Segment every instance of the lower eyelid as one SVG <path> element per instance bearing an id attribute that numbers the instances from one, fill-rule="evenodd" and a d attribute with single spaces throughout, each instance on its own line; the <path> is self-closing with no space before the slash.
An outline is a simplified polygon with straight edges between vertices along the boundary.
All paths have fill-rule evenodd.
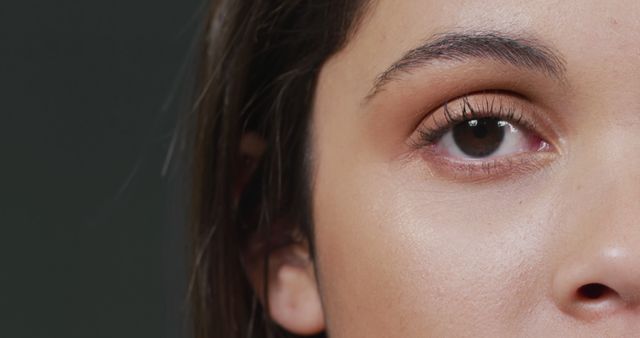
<path id="1" fill-rule="evenodd" d="M 530 153 L 521 153 L 511 156 L 507 156 L 486 160 L 462 160 L 453 158 L 439 154 L 433 147 L 424 149 L 422 154 L 431 174 L 455 181 L 470 182 L 480 182 L 498 180 L 524 174 L 530 174 L 543 168 L 556 158 L 557 154 L 551 151 L 545 151 Z"/>

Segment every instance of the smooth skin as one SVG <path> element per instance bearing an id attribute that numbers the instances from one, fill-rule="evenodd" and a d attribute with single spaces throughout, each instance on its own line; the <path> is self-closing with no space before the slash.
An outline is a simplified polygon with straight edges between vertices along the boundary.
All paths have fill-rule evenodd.
<path id="1" fill-rule="evenodd" d="M 270 309 L 275 321 L 293 332 L 308 334 L 326 330 L 330 337 L 569 337 L 640 336 L 640 44 L 640 1 L 535 1 L 375 0 L 348 45 L 324 65 L 317 86 L 313 115 L 313 202 L 317 257 L 312 263 L 304 246 L 276 252 L 270 276 Z M 467 96 L 479 102 L 494 100 L 518 101 L 513 107 L 535 126 L 521 131 L 545 141 L 546 149 L 520 148 L 497 159 L 509 165 L 472 166 L 483 161 L 454 158 L 439 145 L 414 147 L 420 126 L 433 124 L 445 103 Z M 484 57 L 429 62 L 397 75 L 373 96 L 369 96 L 377 77 L 407 52 L 434 37 L 451 32 L 493 32 L 537 42 L 558 54 L 564 68 L 561 77 Z"/>

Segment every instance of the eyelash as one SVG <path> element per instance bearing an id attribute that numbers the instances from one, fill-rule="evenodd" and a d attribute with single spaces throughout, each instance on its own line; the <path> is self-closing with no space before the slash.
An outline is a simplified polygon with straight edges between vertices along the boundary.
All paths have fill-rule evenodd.
<path id="1" fill-rule="evenodd" d="M 413 149 L 420 151 L 428 158 L 428 162 L 437 166 L 430 166 L 429 172 L 433 174 L 433 169 L 443 168 L 442 173 L 446 178 L 452 175 L 454 179 L 486 180 L 497 176 L 503 177 L 511 174 L 532 172 L 539 169 L 552 158 L 554 147 L 539 133 L 549 128 L 544 128 L 545 123 L 539 123 L 539 117 L 530 104 L 521 96 L 515 93 L 496 91 L 485 91 L 478 93 L 468 94 L 446 103 L 440 108 L 431 114 L 416 127 L 417 136 L 411 143 Z M 446 133 L 450 131 L 458 124 L 470 120 L 484 118 L 497 118 L 539 138 L 548 147 L 537 153 L 520 154 L 471 162 L 452 159 L 443 156 L 435 151 L 439 142 Z"/>
<path id="2" fill-rule="evenodd" d="M 418 128 L 419 138 L 414 145 L 415 148 L 421 148 L 435 144 L 449 131 L 458 124 L 469 120 L 493 117 L 503 120 L 523 129 L 530 131 L 535 131 L 536 127 L 534 123 L 526 119 L 521 111 L 515 107 L 506 105 L 502 100 L 493 95 L 490 99 L 487 95 L 482 98 L 480 104 L 471 99 L 469 94 L 458 99 L 461 106 L 453 113 L 449 107 L 450 103 L 446 102 L 442 108 L 445 122 L 443 124 L 433 117 L 435 126 L 433 127 L 423 124 Z"/>

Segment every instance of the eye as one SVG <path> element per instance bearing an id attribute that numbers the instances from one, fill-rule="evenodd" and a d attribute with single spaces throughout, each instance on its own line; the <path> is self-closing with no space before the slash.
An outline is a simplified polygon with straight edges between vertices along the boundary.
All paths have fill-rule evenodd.
<path id="1" fill-rule="evenodd" d="M 501 177 L 511 173 L 524 173 L 526 169 L 537 170 L 557 153 L 544 136 L 552 134 L 541 116 L 541 112 L 536 109 L 533 104 L 518 96 L 501 93 L 480 93 L 466 96 L 448 103 L 428 115 L 418 128 L 412 143 L 423 154 L 429 165 L 431 173 L 437 172 L 455 179 L 463 177 L 480 178 Z"/>
<path id="2" fill-rule="evenodd" d="M 509 122 L 496 117 L 483 118 L 466 120 L 457 124 L 443 135 L 437 145 L 441 152 L 457 158 L 475 160 L 491 157 L 504 156 L 529 151 L 534 151 L 543 146 L 540 139 L 536 137 L 530 132 L 515 126 Z"/>

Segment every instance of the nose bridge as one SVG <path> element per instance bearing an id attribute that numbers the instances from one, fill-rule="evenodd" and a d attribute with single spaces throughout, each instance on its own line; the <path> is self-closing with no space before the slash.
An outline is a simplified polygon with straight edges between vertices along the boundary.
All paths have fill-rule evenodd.
<path id="1" fill-rule="evenodd" d="M 563 191 L 568 193 L 565 197 L 569 202 L 568 208 L 578 211 L 578 218 L 584 217 L 581 227 L 593 223 L 592 226 L 601 227 L 608 232 L 638 229 L 640 217 L 640 132 L 640 97 L 630 98 L 617 96 L 617 105 L 611 104 L 613 113 L 604 112 L 600 122 L 589 124 L 587 134 L 591 135 L 588 141 L 582 142 L 579 149 L 575 149 L 576 156 L 571 159 L 570 177 L 564 182 Z M 637 102 L 638 110 L 623 112 L 623 107 L 629 99 Z"/>
<path id="2" fill-rule="evenodd" d="M 592 164 L 599 167 L 601 171 L 599 175 L 586 178 L 591 182 L 590 193 L 595 194 L 598 206 L 594 206 L 594 211 L 597 210 L 601 213 L 598 218 L 603 217 L 602 223 L 611 235 L 618 233 L 623 237 L 629 239 L 640 232 L 640 136 L 636 132 L 638 125 L 634 123 L 628 123 L 617 127 L 609 128 L 605 136 L 600 156 L 595 156 L 599 163 Z"/>
<path id="3" fill-rule="evenodd" d="M 573 198 L 569 197 L 571 201 L 567 207 L 574 210 L 566 221 L 571 238 L 579 242 L 576 253 L 580 260 L 593 261 L 593 265 L 605 264 L 609 265 L 609 270 L 618 267 L 622 268 L 632 264 L 640 264 L 640 160 L 640 150 L 634 158 L 625 150 L 620 147 L 615 150 L 607 152 L 604 156 L 597 156 L 592 159 L 599 164 L 593 164 L 590 169 L 583 170 L 584 175 L 575 178 L 570 184 L 574 185 L 573 190 Z M 637 280 L 640 284 L 640 274 Z"/>
<path id="4" fill-rule="evenodd" d="M 585 213 L 585 223 L 590 225 L 594 235 L 599 233 L 599 236 L 592 236 L 594 243 L 600 246 L 609 246 L 615 244 L 621 246 L 630 246 L 636 250 L 640 250 L 640 166 L 632 163 L 638 161 L 634 159 L 626 160 L 621 155 L 619 161 L 611 161 L 617 164 L 610 167 L 607 174 L 599 179 L 595 178 L 591 180 L 594 205 L 584 207 Z M 640 152 L 637 157 L 640 158 Z"/>

